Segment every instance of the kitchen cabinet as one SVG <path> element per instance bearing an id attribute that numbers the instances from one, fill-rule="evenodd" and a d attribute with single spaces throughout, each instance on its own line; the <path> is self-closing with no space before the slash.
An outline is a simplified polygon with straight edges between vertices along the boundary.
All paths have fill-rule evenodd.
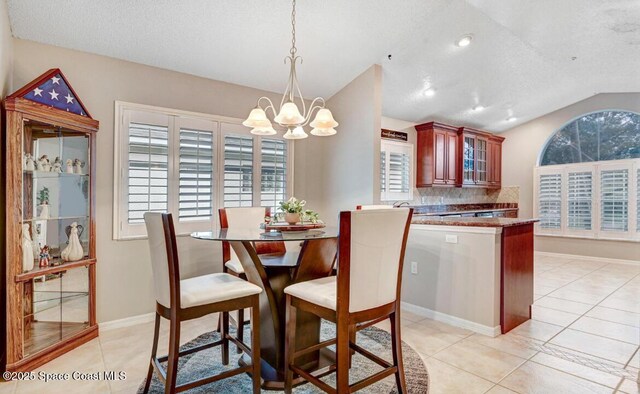
<path id="1" fill-rule="evenodd" d="M 442 187 L 453 187 L 459 185 L 458 170 L 459 165 L 458 152 L 458 133 L 457 128 L 436 122 L 430 122 L 416 127 L 417 133 L 417 174 L 416 187 L 423 187 L 437 186 Z"/>
<path id="2" fill-rule="evenodd" d="M 501 146 L 504 138 L 479 130 L 466 127 L 462 127 L 458 131 L 459 135 L 461 158 L 461 168 L 460 173 L 461 183 L 463 187 L 501 188 Z"/>

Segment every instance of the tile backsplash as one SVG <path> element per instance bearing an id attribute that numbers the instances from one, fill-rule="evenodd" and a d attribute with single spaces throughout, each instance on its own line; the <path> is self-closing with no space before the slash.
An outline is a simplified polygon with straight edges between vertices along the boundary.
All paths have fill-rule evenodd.
<path id="1" fill-rule="evenodd" d="M 500 189 L 453 188 L 439 188 L 435 187 L 429 188 L 419 188 L 414 193 L 414 198 L 411 204 L 416 205 L 460 204 L 487 203 L 519 203 L 519 186 L 507 186 Z"/>

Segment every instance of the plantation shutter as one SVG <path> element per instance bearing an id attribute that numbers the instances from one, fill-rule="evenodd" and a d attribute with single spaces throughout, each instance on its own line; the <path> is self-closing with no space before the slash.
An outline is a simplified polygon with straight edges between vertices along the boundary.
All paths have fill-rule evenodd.
<path id="1" fill-rule="evenodd" d="M 628 169 L 616 169 L 614 170 L 602 170 L 600 173 L 600 199 L 601 203 L 600 222 L 600 229 L 603 231 L 628 231 L 628 211 L 629 207 L 628 200 L 629 178 L 629 173 Z"/>
<path id="2" fill-rule="evenodd" d="M 567 209 L 567 227 L 570 229 L 585 230 L 592 230 L 592 189 L 593 187 L 592 172 L 568 172 Z"/>
<path id="3" fill-rule="evenodd" d="M 383 141 L 381 145 L 381 200 L 395 201 L 396 200 L 410 200 L 413 198 L 412 193 L 412 185 L 411 181 L 412 175 L 413 151 L 413 146 L 409 144 Z"/>
<path id="4" fill-rule="evenodd" d="M 213 131 L 180 128 L 179 133 L 179 192 L 178 196 L 179 216 L 180 221 L 210 220 L 213 215 L 213 171 L 214 157 L 213 153 L 214 141 Z"/>
<path id="5" fill-rule="evenodd" d="M 157 212 L 166 212 L 168 208 L 168 175 L 169 153 L 168 118 L 163 116 L 157 124 L 132 122 L 128 123 L 128 153 L 127 176 L 127 223 L 132 224 L 144 224 L 143 214 L 148 211 Z"/>
<path id="6" fill-rule="evenodd" d="M 558 173 L 559 174 L 540 174 L 539 179 L 538 192 L 539 196 L 538 207 L 538 214 L 540 221 L 540 227 L 544 229 L 561 229 L 562 185 L 562 175 Z"/>
<path id="7" fill-rule="evenodd" d="M 262 138 L 261 141 L 261 206 L 271 208 L 273 214 L 277 211 L 280 202 L 287 200 L 287 156 L 287 141 L 281 140 Z"/>
<path id="8" fill-rule="evenodd" d="M 224 180 L 223 203 L 224 207 L 249 207 L 253 205 L 253 138 L 249 136 L 231 135 L 224 135 Z"/>

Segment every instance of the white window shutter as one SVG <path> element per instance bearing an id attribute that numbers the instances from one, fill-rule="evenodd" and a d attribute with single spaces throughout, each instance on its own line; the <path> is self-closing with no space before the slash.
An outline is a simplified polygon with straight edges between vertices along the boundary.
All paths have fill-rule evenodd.
<path id="1" fill-rule="evenodd" d="M 234 135 L 224 135 L 224 180 L 223 203 L 224 207 L 249 207 L 253 205 L 253 138 L 250 136 Z"/>
<path id="2" fill-rule="evenodd" d="M 261 170 L 261 206 L 266 207 L 270 207 L 273 214 L 277 211 L 280 202 L 287 200 L 288 158 L 288 147 L 286 141 L 277 139 L 261 138 L 261 157 L 260 161 L 261 165 L 260 172 Z"/>
<path id="3" fill-rule="evenodd" d="M 562 173 L 556 173 L 554 174 L 540 174 L 538 185 L 538 214 L 540 221 L 539 225 L 541 229 L 561 229 L 562 207 Z"/>
<path id="4" fill-rule="evenodd" d="M 590 171 L 585 171 L 575 172 L 569 171 L 567 175 L 567 228 L 573 230 L 592 230 L 592 210 L 593 188 L 593 173 Z"/>
<path id="5" fill-rule="evenodd" d="M 413 174 L 413 145 L 409 144 L 389 141 L 382 141 L 381 146 L 380 166 L 381 178 L 381 201 L 413 200 L 413 188 L 412 184 Z"/>
<path id="6" fill-rule="evenodd" d="M 186 128 L 180 128 L 179 133 L 179 184 L 178 203 L 179 221 L 186 221 L 211 220 L 213 215 L 213 182 L 214 157 L 213 153 L 214 143 L 214 137 L 213 132 Z"/>
<path id="7" fill-rule="evenodd" d="M 628 230 L 629 214 L 629 169 L 603 169 L 600 173 L 600 231 L 607 231 L 625 232 Z"/>

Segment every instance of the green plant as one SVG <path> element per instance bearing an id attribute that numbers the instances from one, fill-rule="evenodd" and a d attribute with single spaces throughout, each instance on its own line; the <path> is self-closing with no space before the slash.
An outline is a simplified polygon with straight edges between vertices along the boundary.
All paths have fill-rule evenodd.
<path id="1" fill-rule="evenodd" d="M 308 221 L 312 223 L 316 223 L 319 219 L 319 214 L 312 210 L 305 210 L 304 207 L 306 204 L 306 200 L 299 200 L 292 196 L 289 200 L 280 202 L 280 209 L 281 213 L 278 214 L 280 220 L 287 213 L 300 214 L 300 218 L 303 222 Z"/>
<path id="2" fill-rule="evenodd" d="M 39 192 L 37 198 L 40 205 L 44 204 L 48 204 L 49 200 L 49 190 L 47 187 L 43 187 Z"/>

